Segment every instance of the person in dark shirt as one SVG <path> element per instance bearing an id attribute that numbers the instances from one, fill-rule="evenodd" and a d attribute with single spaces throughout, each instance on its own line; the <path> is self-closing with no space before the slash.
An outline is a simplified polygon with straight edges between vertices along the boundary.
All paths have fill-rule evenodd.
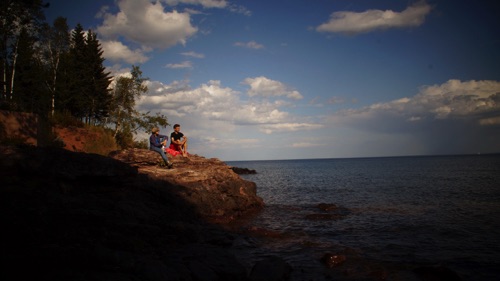
<path id="1" fill-rule="evenodd" d="M 152 129 L 152 133 L 149 139 L 150 141 L 150 150 L 154 151 L 159 153 L 163 159 L 166 165 L 169 169 L 173 167 L 173 165 L 168 159 L 166 154 L 165 153 L 164 148 L 166 145 L 168 138 L 167 136 L 159 134 L 160 129 L 156 127 Z"/>
<path id="2" fill-rule="evenodd" d="M 180 126 L 179 124 L 175 124 L 173 128 L 174 128 L 174 132 L 172 132 L 170 136 L 171 140 L 170 148 L 177 151 L 181 152 L 184 157 L 188 157 L 187 146 L 188 148 L 187 140 L 188 140 L 186 136 L 181 132 L 180 131 Z"/>

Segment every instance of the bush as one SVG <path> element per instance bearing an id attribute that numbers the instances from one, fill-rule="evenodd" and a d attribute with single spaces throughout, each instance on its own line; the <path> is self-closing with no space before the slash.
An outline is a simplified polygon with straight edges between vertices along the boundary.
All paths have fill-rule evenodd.
<path id="1" fill-rule="evenodd" d="M 124 149 L 130 148 L 134 147 L 134 142 L 132 133 L 126 132 L 118 132 L 116 136 L 116 141 L 119 146 Z"/>
<path id="2" fill-rule="evenodd" d="M 134 144 L 134 148 L 147 149 L 149 149 L 149 141 L 146 139 L 144 139 L 140 141 L 135 141 Z"/>
<path id="3" fill-rule="evenodd" d="M 101 127 L 91 126 L 87 126 L 87 128 L 90 132 L 88 140 L 85 143 L 83 150 L 87 153 L 93 153 L 101 155 L 106 156 L 112 151 L 120 149 L 115 140 L 112 131 L 108 129 Z"/>
<path id="4" fill-rule="evenodd" d="M 70 112 L 65 110 L 66 111 L 60 112 L 55 112 L 53 116 L 50 117 L 50 122 L 54 125 L 52 126 L 69 127 L 83 127 L 84 125 L 82 121 L 72 116 Z"/>

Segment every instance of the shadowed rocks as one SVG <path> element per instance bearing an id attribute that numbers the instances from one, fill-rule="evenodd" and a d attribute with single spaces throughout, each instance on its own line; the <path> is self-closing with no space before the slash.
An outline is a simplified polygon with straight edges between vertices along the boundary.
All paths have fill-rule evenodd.
<path id="1" fill-rule="evenodd" d="M 3 238 L 0 242 L 0 271 L 4 280 L 241 280 L 248 280 L 248 273 L 229 250 L 235 237 L 211 221 L 231 221 L 243 214 L 260 210 L 263 201 L 256 195 L 256 184 L 243 180 L 221 161 L 197 156 L 172 159 L 177 168 L 168 171 L 158 166 L 159 154 L 146 150 L 137 150 L 116 152 L 110 157 L 47 148 L 0 146 L 0 175 L 2 179 L 0 190 L 0 222 Z"/>

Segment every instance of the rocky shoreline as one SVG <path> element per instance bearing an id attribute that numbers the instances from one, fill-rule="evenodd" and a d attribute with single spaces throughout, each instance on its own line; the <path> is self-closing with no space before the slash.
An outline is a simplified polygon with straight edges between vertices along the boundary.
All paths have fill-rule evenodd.
<path id="1" fill-rule="evenodd" d="M 29 146 L 0 146 L 0 172 L 2 183 L 0 190 L 0 223 L 3 235 L 0 243 L 0 280 L 139 280 L 143 281 L 178 280 L 208 281 L 213 280 L 269 281 L 278 280 L 297 280 L 291 276 L 302 268 L 292 268 L 283 257 L 267 255 L 256 258 L 248 251 L 246 260 L 240 260 L 235 255 L 235 245 L 258 239 L 283 240 L 286 234 L 257 227 L 241 227 L 247 219 L 259 214 L 265 203 L 257 196 L 255 183 L 243 179 L 235 172 L 252 173 L 256 171 L 232 167 L 217 159 L 207 159 L 197 155 L 171 158 L 175 169 L 161 167 L 162 160 L 157 153 L 142 149 L 132 149 L 112 152 L 108 157 L 60 149 Z M 324 253 L 319 261 L 324 267 L 311 275 L 314 280 L 378 280 L 388 280 L 388 270 L 367 270 L 366 261 L 340 251 L 336 253 Z M 462 280 L 457 274 L 444 267 L 420 267 L 402 272 L 405 280 Z M 317 206 L 318 211 L 305 218 L 311 220 L 340 220 L 346 211 L 335 205 L 322 203 Z M 346 263 L 350 266 L 343 269 L 341 265 Z"/>
<path id="2" fill-rule="evenodd" d="M 256 280 L 267 267 L 257 266 L 253 271 L 241 265 L 229 249 L 236 234 L 227 231 L 219 224 L 258 212 L 263 206 L 262 198 L 257 197 L 255 183 L 241 179 L 229 166 L 217 159 L 207 159 L 197 155 L 173 158 L 174 169 L 166 169 L 158 165 L 161 159 L 157 153 L 142 149 L 123 150 L 112 153 L 109 157 L 57 149 L 28 146 L 0 146 L 0 171 L 3 182 L 0 197 L 0 214 L 3 235 L 0 258 L 2 280 L 125 280 Z"/>

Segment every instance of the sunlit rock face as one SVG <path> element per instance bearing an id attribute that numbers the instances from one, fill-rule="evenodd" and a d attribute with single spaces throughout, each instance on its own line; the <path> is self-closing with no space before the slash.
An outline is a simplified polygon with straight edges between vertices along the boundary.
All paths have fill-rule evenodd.
<path id="1" fill-rule="evenodd" d="M 141 149 L 130 149 L 110 153 L 111 157 L 136 167 L 140 173 L 155 181 L 163 182 L 167 185 L 171 185 L 176 194 L 193 205 L 201 216 L 211 221 L 225 222 L 230 221 L 244 214 L 258 210 L 264 205 L 262 199 L 256 195 L 256 187 L 255 183 L 242 179 L 232 168 L 216 158 L 209 159 L 196 155 L 191 155 L 187 157 L 169 155 L 169 159 L 174 165 L 174 169 L 167 169 L 159 166 L 163 162 L 159 154 L 153 151 Z"/>

